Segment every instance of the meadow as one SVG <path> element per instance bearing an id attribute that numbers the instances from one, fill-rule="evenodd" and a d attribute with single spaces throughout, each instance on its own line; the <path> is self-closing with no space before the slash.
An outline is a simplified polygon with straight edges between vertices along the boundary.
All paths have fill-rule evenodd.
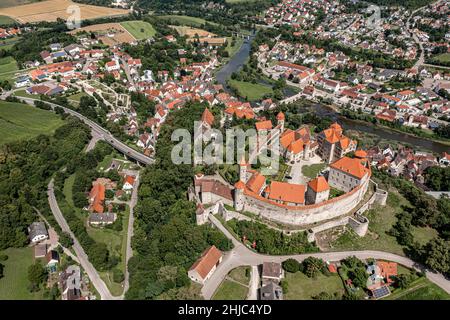
<path id="1" fill-rule="evenodd" d="M 147 39 L 156 35 L 156 31 L 150 23 L 142 21 L 129 21 L 125 22 L 122 22 L 121 25 L 137 40 L 142 40 Z"/>
<path id="2" fill-rule="evenodd" d="M 0 145 L 10 142 L 15 141 L 28 139 L 36 136 L 40 134 L 50 134 L 63 124 L 63 121 L 54 113 L 23 104 L 0 101 Z"/>

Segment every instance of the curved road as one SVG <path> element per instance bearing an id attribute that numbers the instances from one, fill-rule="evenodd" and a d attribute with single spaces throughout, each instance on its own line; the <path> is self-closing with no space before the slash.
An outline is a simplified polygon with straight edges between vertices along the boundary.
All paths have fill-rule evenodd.
<path id="1" fill-rule="evenodd" d="M 63 231 L 69 233 L 73 240 L 73 248 L 78 258 L 81 265 L 88 275 L 90 280 L 100 295 L 102 300 L 119 300 L 123 298 L 122 296 L 116 297 L 111 295 L 109 290 L 99 275 L 97 271 L 94 267 L 89 261 L 87 256 L 84 250 L 75 236 L 72 232 L 59 207 L 54 193 L 54 183 L 53 179 L 49 182 L 47 194 L 48 194 L 48 201 L 52 212 L 56 220 L 60 226 Z"/>
<path id="2" fill-rule="evenodd" d="M 76 117 L 88 125 L 93 132 L 93 135 L 106 142 L 118 151 L 142 164 L 149 165 L 154 163 L 154 159 L 147 156 L 133 149 L 122 142 L 116 138 L 107 130 L 102 127 L 98 124 L 77 112 L 71 109 L 49 102 L 44 101 L 37 99 L 21 97 L 16 97 L 19 99 L 29 104 L 35 105 L 34 104 L 35 101 L 40 101 L 44 102 L 48 104 L 53 108 L 60 107 L 67 113 L 71 115 Z"/>
<path id="3" fill-rule="evenodd" d="M 427 278 L 450 294 L 450 280 L 446 279 L 442 274 L 432 272 L 419 264 L 406 257 L 386 252 L 369 250 L 359 251 L 331 252 L 313 253 L 294 255 L 272 256 L 255 253 L 249 249 L 239 241 L 222 225 L 218 219 L 211 215 L 209 219 L 222 233 L 232 241 L 234 245 L 234 249 L 224 255 L 223 260 L 211 277 L 202 288 L 202 293 L 205 299 L 210 299 L 227 274 L 233 269 L 240 266 L 256 266 L 266 262 L 281 262 L 289 258 L 293 258 L 301 261 L 310 256 L 320 258 L 326 261 L 338 261 L 350 256 L 355 256 L 361 259 L 365 259 L 372 258 L 393 261 L 405 266 L 411 268 L 425 272 Z"/>

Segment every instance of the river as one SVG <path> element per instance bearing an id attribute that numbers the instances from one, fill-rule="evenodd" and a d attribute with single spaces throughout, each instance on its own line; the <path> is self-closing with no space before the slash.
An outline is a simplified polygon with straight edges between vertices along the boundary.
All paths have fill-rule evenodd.
<path id="1" fill-rule="evenodd" d="M 314 104 L 312 111 L 322 117 L 328 117 L 339 122 L 345 130 L 354 130 L 376 135 L 382 139 L 396 141 L 413 146 L 420 147 L 434 152 L 440 154 L 445 151 L 445 152 L 450 153 L 450 147 L 445 144 L 422 138 L 375 126 L 368 123 L 366 124 L 361 122 L 348 119 L 340 115 L 329 107 L 319 104 Z M 228 87 L 226 82 L 234 71 L 238 71 L 246 62 L 249 56 L 251 48 L 251 43 L 255 35 L 254 34 L 250 36 L 250 40 L 245 41 L 237 52 L 216 74 L 216 80 L 223 86 L 226 91 L 230 93 L 230 89 Z M 285 92 L 287 97 L 296 93 L 291 89 Z M 263 79 L 261 83 L 264 83 Z"/>

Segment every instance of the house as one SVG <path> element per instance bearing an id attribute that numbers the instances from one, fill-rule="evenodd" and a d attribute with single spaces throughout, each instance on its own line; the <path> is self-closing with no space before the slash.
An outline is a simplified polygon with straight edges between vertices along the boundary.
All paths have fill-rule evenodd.
<path id="1" fill-rule="evenodd" d="M 357 146 L 357 142 L 347 137 L 343 134 L 343 130 L 341 126 L 337 123 L 333 123 L 329 128 L 324 130 L 317 135 L 317 141 L 319 146 L 318 153 L 326 162 L 330 163 L 336 160 L 342 158 L 346 154 L 350 152 L 355 151 Z"/>
<path id="2" fill-rule="evenodd" d="M 111 72 L 120 70 L 120 66 L 118 61 L 117 60 L 113 60 L 111 61 L 106 63 L 105 66 L 107 72 Z"/>
<path id="3" fill-rule="evenodd" d="M 46 255 L 47 269 L 51 272 L 56 272 L 57 266 L 57 265 L 60 261 L 59 255 L 57 251 L 53 250 L 50 250 Z"/>
<path id="4" fill-rule="evenodd" d="M 89 197 L 89 205 L 88 210 L 92 213 L 103 213 L 104 211 L 103 202 L 105 199 L 105 193 L 106 189 L 104 184 L 93 182 L 93 186 L 90 192 Z"/>
<path id="5" fill-rule="evenodd" d="M 30 241 L 34 244 L 47 239 L 49 238 L 49 236 L 44 222 L 33 222 L 28 228 L 28 232 Z"/>
<path id="6" fill-rule="evenodd" d="M 124 191 L 128 192 L 132 190 L 134 185 L 135 179 L 135 177 L 130 175 L 126 175 L 124 179 L 124 184 L 122 188 Z"/>
<path id="7" fill-rule="evenodd" d="M 203 285 L 212 275 L 222 260 L 222 252 L 213 245 L 205 250 L 197 261 L 191 267 L 188 272 L 188 276 L 191 280 L 199 283 Z"/>
<path id="8" fill-rule="evenodd" d="M 268 284 L 269 282 L 278 283 L 280 282 L 284 275 L 283 269 L 282 268 L 281 263 L 271 262 L 264 262 L 262 266 L 262 276 L 261 274 L 263 284 Z"/>
<path id="9" fill-rule="evenodd" d="M 397 263 L 394 262 L 378 261 L 376 263 L 380 270 L 380 274 L 384 279 L 386 283 L 390 284 L 394 282 L 393 278 L 397 276 Z"/>
<path id="10" fill-rule="evenodd" d="M 62 300 L 82 300 L 82 296 L 81 287 L 82 283 L 81 272 L 80 267 L 76 265 L 71 265 L 64 271 L 60 275 L 59 282 L 62 294 Z"/>
<path id="11" fill-rule="evenodd" d="M 284 182 L 272 181 L 268 187 L 264 191 L 267 198 L 278 203 L 287 205 L 291 206 L 295 206 L 304 205 L 305 201 L 305 186 L 303 185 Z M 249 183 L 253 180 L 250 178 Z M 252 191 L 259 193 L 253 190 Z"/>
<path id="12" fill-rule="evenodd" d="M 283 300 L 283 293 L 282 288 L 278 285 L 272 282 L 271 282 L 266 285 L 260 288 L 260 300 Z"/>
<path id="13" fill-rule="evenodd" d="M 88 218 L 88 221 L 90 225 L 98 226 L 102 226 L 114 223 L 116 219 L 116 213 L 107 212 L 105 213 L 91 213 Z"/>
<path id="14" fill-rule="evenodd" d="M 445 152 L 443 152 L 441 158 L 439 160 L 439 164 L 446 166 L 449 166 L 450 164 L 450 154 L 449 154 Z"/>

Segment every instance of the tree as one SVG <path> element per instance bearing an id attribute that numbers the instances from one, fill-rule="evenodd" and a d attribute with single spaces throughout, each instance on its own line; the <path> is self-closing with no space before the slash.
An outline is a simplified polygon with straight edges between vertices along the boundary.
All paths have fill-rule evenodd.
<path id="1" fill-rule="evenodd" d="M 348 274 L 349 277 L 352 281 L 355 286 L 358 287 L 362 288 L 366 288 L 368 276 L 364 267 L 358 267 L 354 269 L 349 271 Z"/>
<path id="2" fill-rule="evenodd" d="M 121 269 L 116 268 L 114 269 L 113 270 L 113 281 L 117 283 L 119 283 L 123 282 L 125 278 L 124 274 Z"/>
<path id="3" fill-rule="evenodd" d="M 410 285 L 413 280 L 414 279 L 410 276 L 412 275 L 403 274 L 401 274 L 396 277 L 395 286 L 402 289 L 406 289 Z"/>
<path id="4" fill-rule="evenodd" d="M 47 276 L 47 272 L 46 270 L 39 261 L 38 261 L 28 267 L 28 279 L 32 286 L 39 287 L 39 285 L 45 281 Z"/>
<path id="5" fill-rule="evenodd" d="M 69 233 L 65 232 L 62 232 L 59 238 L 59 241 L 62 246 L 66 248 L 70 248 L 73 244 L 73 240 Z"/>
<path id="6" fill-rule="evenodd" d="M 312 297 L 312 299 L 317 300 L 334 300 L 334 296 L 327 292 L 323 291 L 318 294 Z"/>
<path id="7" fill-rule="evenodd" d="M 290 258 L 290 259 L 285 260 L 282 264 L 283 269 L 288 272 L 295 273 L 299 271 L 300 267 L 300 263 L 295 259 Z"/>
<path id="8" fill-rule="evenodd" d="M 427 255 L 425 259 L 425 264 L 432 269 L 438 272 L 447 273 L 450 271 L 450 242 L 446 241 L 441 238 L 435 238 L 429 242 L 426 246 L 426 250 L 425 251 Z"/>
<path id="9" fill-rule="evenodd" d="M 304 274 L 311 278 L 315 278 L 316 277 L 321 273 L 325 266 L 324 260 L 313 257 L 307 257 L 303 262 Z"/>
<path id="10" fill-rule="evenodd" d="M 4 275 L 3 271 L 4 269 L 4 265 L 0 263 L 0 280 Z"/>

